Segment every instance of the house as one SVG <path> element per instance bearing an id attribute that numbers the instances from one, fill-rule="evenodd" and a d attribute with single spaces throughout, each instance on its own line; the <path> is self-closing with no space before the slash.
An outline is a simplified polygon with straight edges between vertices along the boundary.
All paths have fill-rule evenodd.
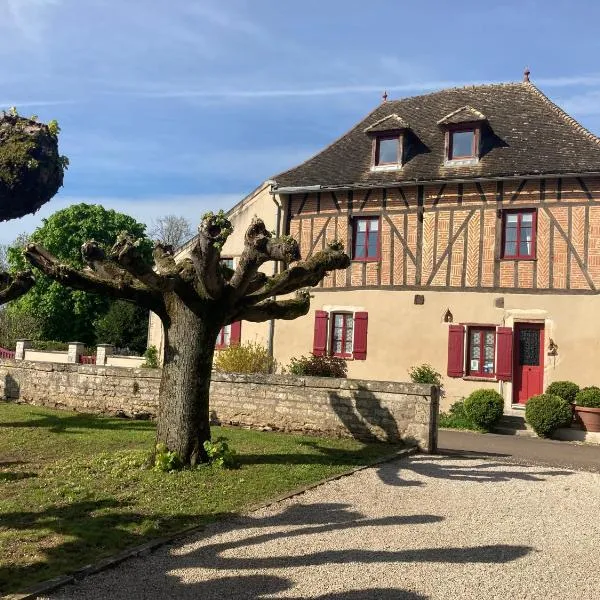
<path id="1" fill-rule="evenodd" d="M 445 406 L 481 387 L 496 389 L 503 395 L 507 409 L 524 403 L 554 380 L 571 379 L 582 385 L 599 384 L 595 361 L 600 349 L 600 160 L 600 140 L 576 122 L 529 81 L 527 72 L 524 82 L 455 88 L 395 101 L 385 101 L 343 136 L 302 164 L 274 177 L 261 193 L 271 192 L 274 201 L 262 201 L 263 213 L 247 199 L 246 211 L 274 222 L 299 241 L 304 259 L 333 239 L 343 241 L 353 261 L 349 270 L 330 273 L 314 291 L 310 314 L 294 321 L 279 321 L 269 327 L 266 337 L 277 361 L 285 365 L 293 355 L 331 353 L 347 359 L 349 377 L 406 381 L 409 367 L 427 362 L 444 374 Z M 242 323 L 241 338 L 253 333 Z M 253 335 L 265 338 L 265 330 Z"/>

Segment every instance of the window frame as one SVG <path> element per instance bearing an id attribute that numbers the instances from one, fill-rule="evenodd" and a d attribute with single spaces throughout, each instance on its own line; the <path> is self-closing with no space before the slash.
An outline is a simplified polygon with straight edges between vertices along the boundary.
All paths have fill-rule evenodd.
<path id="1" fill-rule="evenodd" d="M 361 215 L 357 216 L 354 216 L 352 220 L 352 260 L 360 262 L 378 262 L 381 258 L 381 220 L 380 216 L 370 216 Z M 358 229 L 358 223 L 361 219 L 369 222 L 378 221 L 376 252 L 375 256 L 356 257 L 356 244 Z M 366 253 L 368 253 L 369 243 L 369 233 L 371 233 L 368 226 L 367 228 L 365 245 Z"/>
<path id="2" fill-rule="evenodd" d="M 215 347 L 217 349 L 224 349 L 230 347 L 231 343 L 231 324 L 223 326 L 219 331 Z M 229 339 L 226 344 L 225 337 L 225 331 L 228 327 Z"/>
<path id="3" fill-rule="evenodd" d="M 502 222 L 501 251 L 500 255 L 503 260 L 536 260 L 537 256 L 537 209 L 533 208 L 527 208 L 525 209 L 511 209 L 502 211 Z M 521 254 L 521 228 L 522 216 L 525 214 L 532 214 L 532 226 L 531 249 L 530 255 Z M 517 225 L 516 254 L 506 254 L 507 215 L 516 214 L 518 216 Z"/>
<path id="4" fill-rule="evenodd" d="M 352 359 L 354 354 L 354 342 L 355 320 L 354 312 L 344 311 L 333 311 L 329 313 L 330 324 L 328 333 L 329 335 L 329 341 L 328 345 L 329 355 L 345 359 Z M 344 317 L 343 321 L 341 347 L 343 352 L 337 353 L 334 350 L 334 346 L 335 340 L 334 336 L 335 326 L 335 317 L 340 314 Z M 346 335 L 347 331 L 346 317 L 350 317 L 352 321 L 352 339 L 350 340 L 351 350 L 350 354 L 345 352 L 346 345 L 348 340 Z"/>
<path id="5" fill-rule="evenodd" d="M 400 133 L 388 133 L 375 136 L 373 140 L 372 157 L 372 165 L 374 168 L 379 167 L 401 166 L 403 157 L 403 135 Z M 380 162 L 380 142 L 384 140 L 396 140 L 397 144 L 396 161 L 388 162 Z"/>
<path id="6" fill-rule="evenodd" d="M 496 379 L 497 361 L 496 350 L 497 352 L 497 326 L 493 325 L 466 325 L 466 334 L 467 338 L 466 351 L 466 363 L 465 376 L 470 378 L 489 379 Z M 482 333 L 490 332 L 494 333 L 493 370 L 490 374 L 483 371 L 483 366 L 485 350 L 485 336 L 481 334 L 479 346 L 480 350 L 479 367 L 478 371 L 471 370 L 471 347 L 472 349 L 471 334 L 475 331 Z"/>
<path id="7" fill-rule="evenodd" d="M 456 125 L 448 128 L 446 132 L 446 161 L 452 163 L 456 161 L 461 161 L 479 159 L 480 139 L 481 126 L 472 123 L 468 123 L 463 125 Z M 467 155 L 453 156 L 453 135 L 456 133 L 465 132 L 467 131 L 473 132 L 473 141 L 472 143 L 471 154 Z"/>

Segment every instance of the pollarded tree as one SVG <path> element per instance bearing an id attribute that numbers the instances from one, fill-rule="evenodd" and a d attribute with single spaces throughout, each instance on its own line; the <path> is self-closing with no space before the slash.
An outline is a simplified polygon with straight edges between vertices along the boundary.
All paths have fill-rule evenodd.
<path id="1" fill-rule="evenodd" d="M 261 322 L 273 319 L 294 319 L 307 313 L 310 305 L 309 287 L 317 285 L 329 271 L 347 268 L 351 262 L 340 243 L 334 242 L 304 261 L 300 261 L 299 244 L 291 237 L 274 238 L 260 219 L 254 218 L 245 235 L 245 245 L 236 269 L 231 270 L 221 264 L 221 249 L 233 229 L 231 223 L 222 212 L 217 215 L 210 213 L 203 217 L 189 257 L 178 263 L 174 260 L 172 247 L 157 243 L 154 249 L 154 266 L 144 259 L 137 240 L 127 234 L 123 234 L 108 254 L 97 242 L 89 241 L 82 246 L 82 255 L 87 267 L 78 269 L 63 263 L 38 244 L 29 244 L 24 252 L 28 260 L 47 275 L 64 285 L 123 299 L 150 309 L 161 318 L 165 332 L 165 354 L 160 388 L 157 441 L 178 454 L 185 465 L 207 460 L 202 443 L 210 439 L 209 414 L 209 392 L 212 364 L 217 335 L 222 326 L 241 320 Z M 286 270 L 268 277 L 258 269 L 267 261 L 282 261 Z M 297 292 L 293 299 L 275 299 L 293 293 Z"/>

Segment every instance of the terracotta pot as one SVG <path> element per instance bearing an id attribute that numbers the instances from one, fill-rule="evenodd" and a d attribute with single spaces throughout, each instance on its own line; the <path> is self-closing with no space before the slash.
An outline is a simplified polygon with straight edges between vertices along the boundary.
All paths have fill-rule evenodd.
<path id="1" fill-rule="evenodd" d="M 592 432 L 600 432 L 600 408 L 595 408 L 576 406 L 575 411 L 585 430 Z"/>

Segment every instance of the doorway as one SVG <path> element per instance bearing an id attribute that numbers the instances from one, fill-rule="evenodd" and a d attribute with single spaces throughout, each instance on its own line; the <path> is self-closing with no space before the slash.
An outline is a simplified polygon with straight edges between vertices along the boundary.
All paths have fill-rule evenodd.
<path id="1" fill-rule="evenodd" d="M 544 323 L 515 323 L 514 332 L 514 341 L 513 394 L 513 403 L 524 404 L 532 397 L 543 392 L 544 363 Z"/>

